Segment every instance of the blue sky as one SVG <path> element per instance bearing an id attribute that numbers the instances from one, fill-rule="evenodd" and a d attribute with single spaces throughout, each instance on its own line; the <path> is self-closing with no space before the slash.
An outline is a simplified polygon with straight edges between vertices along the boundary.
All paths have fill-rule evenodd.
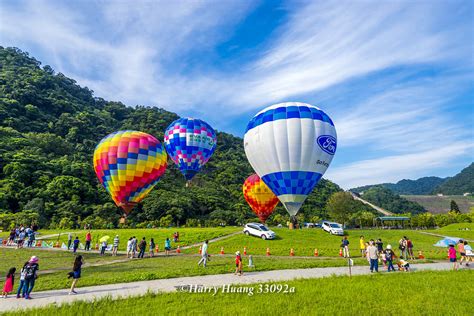
<path id="1" fill-rule="evenodd" d="M 474 89 L 473 80 L 474 6 L 472 1 L 248 1 L 244 0 L 186 1 L 24 1 L 1 0 L 0 5 L 0 45 L 17 47 L 95 91 L 95 95 L 127 104 L 159 106 L 182 115 L 202 118 L 219 130 L 242 136 L 248 121 L 260 110 L 269 105 L 284 101 L 303 101 L 319 106 L 333 118 L 338 134 L 338 152 L 325 176 L 346 188 L 362 185 L 433 175 L 448 176 L 455 174 L 474 160 Z"/>

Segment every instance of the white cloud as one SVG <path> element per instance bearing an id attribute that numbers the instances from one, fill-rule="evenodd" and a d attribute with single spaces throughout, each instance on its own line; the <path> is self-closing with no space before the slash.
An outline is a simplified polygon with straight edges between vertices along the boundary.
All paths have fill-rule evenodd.
<path id="1" fill-rule="evenodd" d="M 435 168 L 446 167 L 457 158 L 467 155 L 473 157 L 473 152 L 474 144 L 471 142 L 454 142 L 456 143 L 446 144 L 430 150 L 406 154 L 359 161 L 336 168 L 330 168 L 326 174 L 325 177 L 341 185 L 346 189 L 368 184 L 374 184 L 388 182 L 395 182 L 405 178 L 415 178 L 425 176 L 427 172 Z"/>

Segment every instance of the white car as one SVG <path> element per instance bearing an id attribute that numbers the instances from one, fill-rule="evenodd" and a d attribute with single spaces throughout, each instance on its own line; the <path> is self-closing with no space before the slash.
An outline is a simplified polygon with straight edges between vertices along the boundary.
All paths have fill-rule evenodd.
<path id="1" fill-rule="evenodd" d="M 273 231 L 269 230 L 265 225 L 258 223 L 249 223 L 244 226 L 243 233 L 247 235 L 247 236 L 251 235 L 259 237 L 265 240 L 266 239 L 274 239 L 276 235 Z"/>
<path id="2" fill-rule="evenodd" d="M 330 233 L 330 234 L 339 235 L 344 235 L 344 231 L 343 230 L 342 225 L 339 224 L 334 222 L 324 221 L 323 221 L 321 225 L 323 230 Z"/>

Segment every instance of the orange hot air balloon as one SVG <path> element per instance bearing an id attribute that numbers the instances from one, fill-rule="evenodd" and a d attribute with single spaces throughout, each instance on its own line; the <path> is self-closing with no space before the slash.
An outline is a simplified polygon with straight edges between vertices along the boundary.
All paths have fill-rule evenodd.
<path id="1" fill-rule="evenodd" d="M 165 172 L 167 164 L 167 155 L 161 143 L 153 136 L 142 132 L 126 130 L 113 133 L 105 137 L 97 146 L 94 153 L 94 168 L 97 176 L 100 182 L 111 196 L 117 206 L 121 207 L 126 214 L 149 193 L 161 177 Z"/>
<path id="2" fill-rule="evenodd" d="M 243 187 L 243 193 L 246 200 L 254 212 L 259 218 L 263 224 L 271 214 L 279 201 L 278 197 L 271 191 L 268 187 L 260 178 L 257 174 L 253 174 L 244 181 Z"/>

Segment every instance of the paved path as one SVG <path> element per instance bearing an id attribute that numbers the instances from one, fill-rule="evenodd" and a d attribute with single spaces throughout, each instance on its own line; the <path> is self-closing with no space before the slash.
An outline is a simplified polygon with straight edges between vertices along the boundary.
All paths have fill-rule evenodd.
<path id="1" fill-rule="evenodd" d="M 449 236 L 433 233 L 429 232 L 417 231 L 417 232 L 428 235 L 444 238 L 449 237 L 455 237 L 453 236 Z M 474 242 L 474 241 L 469 239 L 464 238 L 460 238 L 469 242 Z"/>
<path id="2" fill-rule="evenodd" d="M 395 215 L 393 213 L 386 210 L 371 203 L 363 199 L 352 192 L 349 191 L 352 195 L 355 200 L 358 200 L 367 205 L 368 205 L 380 213 L 386 216 L 391 216 Z"/>
<path id="3" fill-rule="evenodd" d="M 326 277 L 334 275 L 348 275 L 348 267 L 334 267 L 330 268 L 323 268 L 280 270 L 257 272 L 249 272 L 241 276 L 236 276 L 232 274 L 226 274 L 186 277 L 124 283 L 78 288 L 79 295 L 68 295 L 68 289 L 39 292 L 32 292 L 33 299 L 29 301 L 12 297 L 5 299 L 1 299 L 0 312 L 29 308 L 41 307 L 51 304 L 62 304 L 80 300 L 87 301 L 108 297 L 117 298 L 144 295 L 148 292 L 175 292 L 178 288 L 189 285 L 214 286 L 221 286 L 227 284 L 247 284 L 274 281 L 285 281 L 297 279 L 317 278 Z M 452 268 L 451 264 L 444 262 L 420 264 L 412 264 L 413 271 L 430 270 L 448 270 Z M 367 266 L 356 266 L 352 268 L 352 275 L 358 275 L 369 274 L 369 270 Z"/>

